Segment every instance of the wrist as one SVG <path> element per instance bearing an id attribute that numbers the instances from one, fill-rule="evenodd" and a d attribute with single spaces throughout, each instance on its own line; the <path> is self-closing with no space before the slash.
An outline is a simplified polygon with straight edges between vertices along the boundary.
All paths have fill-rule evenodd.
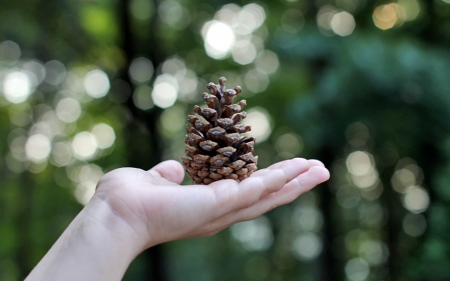
<path id="1" fill-rule="evenodd" d="M 95 280 L 102 281 L 121 280 L 126 270 L 131 262 L 143 249 L 142 245 L 124 221 L 115 215 L 104 200 L 94 197 L 85 207 L 72 222 L 42 260 L 31 273 L 26 280 L 28 281 L 41 280 L 53 281 L 60 280 L 75 280 L 80 281 Z"/>
<path id="2" fill-rule="evenodd" d="M 101 237 L 106 238 L 116 246 L 112 247 L 115 248 L 119 251 L 126 251 L 134 258 L 144 250 L 146 249 L 146 240 L 140 235 L 141 231 L 137 230 L 135 225 L 131 224 L 118 213 L 108 200 L 106 200 L 95 195 L 80 214 L 82 217 L 82 221 L 91 227 L 86 230 L 97 236 L 97 240 Z"/>

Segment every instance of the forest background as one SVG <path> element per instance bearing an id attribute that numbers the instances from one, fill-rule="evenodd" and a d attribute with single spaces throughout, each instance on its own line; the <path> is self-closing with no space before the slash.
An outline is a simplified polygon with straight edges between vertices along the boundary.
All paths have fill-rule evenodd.
<path id="1" fill-rule="evenodd" d="M 151 248 L 138 257 L 128 270 L 123 280 L 272 280 L 354 280 L 450 280 L 450 204 L 450 0 L 444 0 L 278 0 L 229 2 L 218 0 L 81 0 L 12 0 L 0 2 L 0 281 L 21 281 L 45 253 L 92 195 L 97 181 L 105 173 L 117 167 L 130 166 L 146 169 L 165 159 L 179 160 L 183 156 L 186 118 L 194 104 L 202 104 L 201 96 L 208 84 L 225 75 L 229 86 L 239 85 L 244 89 L 240 97 L 248 102 L 246 122 L 254 127 L 251 134 L 257 138 L 256 152 L 262 169 L 277 161 L 298 156 L 321 159 L 331 171 L 331 180 L 291 203 L 254 220 L 237 224 L 213 237 L 173 242 Z"/>

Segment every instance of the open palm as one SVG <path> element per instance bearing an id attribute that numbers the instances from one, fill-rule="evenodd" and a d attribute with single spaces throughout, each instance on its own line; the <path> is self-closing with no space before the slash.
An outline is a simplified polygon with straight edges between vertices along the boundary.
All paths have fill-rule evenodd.
<path id="1" fill-rule="evenodd" d="M 184 177 L 184 171 L 181 165 L 175 161 L 165 161 L 148 171 L 132 168 L 123 168 L 115 170 L 105 175 L 99 182 L 95 197 L 105 201 L 115 214 L 127 223 L 139 239 L 143 239 L 145 248 L 161 243 L 172 240 L 212 235 L 237 222 L 253 219 L 281 205 L 289 203 L 305 192 L 329 178 L 329 173 L 320 161 L 297 158 L 277 163 L 267 168 L 255 172 L 247 179 L 239 183 L 233 180 L 221 180 L 208 185 L 180 185 Z"/>

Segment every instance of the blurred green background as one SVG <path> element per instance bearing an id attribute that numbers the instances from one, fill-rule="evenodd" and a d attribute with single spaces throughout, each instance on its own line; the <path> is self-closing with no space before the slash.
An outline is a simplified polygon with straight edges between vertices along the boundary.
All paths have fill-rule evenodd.
<path id="1" fill-rule="evenodd" d="M 97 181 L 105 173 L 122 165 L 148 169 L 163 159 L 180 159 L 183 155 L 186 118 L 194 104 L 203 104 L 201 96 L 208 81 L 217 83 L 220 76 L 226 76 L 229 86 L 240 85 L 248 103 L 246 123 L 253 126 L 252 135 L 258 139 L 255 151 L 263 168 L 277 161 L 296 156 L 321 159 L 332 172 L 331 180 L 293 202 L 252 221 L 237 224 L 213 237 L 173 242 L 155 247 L 141 254 L 128 270 L 124 280 L 274 280 L 351 280 L 450 280 L 450 50 L 450 0 L 278 0 L 229 2 L 218 0 L 114 0 L 59 0 L 10 0 L 0 2 L 0 281 L 22 280 L 40 259 L 92 195 Z"/>

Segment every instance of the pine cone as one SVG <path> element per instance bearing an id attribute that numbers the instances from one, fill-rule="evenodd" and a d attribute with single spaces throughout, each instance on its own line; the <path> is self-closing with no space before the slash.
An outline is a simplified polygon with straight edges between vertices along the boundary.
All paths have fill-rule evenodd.
<path id="1" fill-rule="evenodd" d="M 193 111 L 199 116 L 191 115 L 188 116 L 187 135 L 185 141 L 186 145 L 185 152 L 189 158 L 182 158 L 183 164 L 187 172 L 196 184 L 207 184 L 222 179 L 233 179 L 239 182 L 251 175 L 257 168 L 257 164 L 258 156 L 253 156 L 255 138 L 242 135 L 251 130 L 250 126 L 245 126 L 239 122 L 246 117 L 246 112 L 241 111 L 246 105 L 246 101 L 242 100 L 234 104 L 233 101 L 242 90 L 240 86 L 230 89 L 225 88 L 226 77 L 220 77 L 218 86 L 211 82 L 207 86 L 211 94 L 204 92 L 203 97 L 207 105 L 206 109 L 195 105 Z"/>

